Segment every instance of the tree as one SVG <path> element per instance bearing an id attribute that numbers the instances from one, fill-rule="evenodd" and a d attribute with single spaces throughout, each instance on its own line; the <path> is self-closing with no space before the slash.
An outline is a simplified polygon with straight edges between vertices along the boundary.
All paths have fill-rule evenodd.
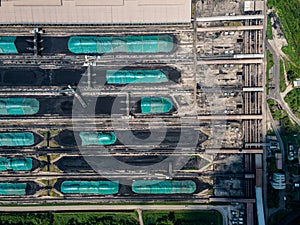
<path id="1" fill-rule="evenodd" d="M 174 211 L 173 211 L 169 213 L 168 218 L 170 221 L 175 222 L 175 216 Z"/>
<path id="2" fill-rule="evenodd" d="M 172 221 L 168 220 L 162 220 L 164 221 L 156 222 L 156 225 L 174 225 L 174 223 Z"/>
<path id="3" fill-rule="evenodd" d="M 287 73 L 288 80 L 292 82 L 296 80 L 298 78 L 298 74 L 296 73 L 294 72 L 296 71 L 291 70 L 290 69 Z"/>

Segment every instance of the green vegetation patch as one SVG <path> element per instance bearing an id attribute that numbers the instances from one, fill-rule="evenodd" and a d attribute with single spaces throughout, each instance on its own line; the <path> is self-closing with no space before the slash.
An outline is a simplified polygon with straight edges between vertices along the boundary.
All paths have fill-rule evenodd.
<path id="1" fill-rule="evenodd" d="M 144 211 L 143 214 L 144 225 L 173 225 L 177 224 L 184 225 L 222 225 L 223 223 L 222 216 L 219 212 L 215 211 Z"/>
<path id="2" fill-rule="evenodd" d="M 288 143 L 295 145 L 295 147 L 297 147 L 300 140 L 300 136 L 297 134 L 300 134 L 300 126 L 296 124 L 291 122 L 290 118 L 288 116 L 284 116 L 282 120 L 284 128 L 284 130 L 281 136 L 284 143 L 287 148 Z"/>
<path id="3" fill-rule="evenodd" d="M 281 171 L 277 169 L 276 164 L 276 162 L 275 157 L 270 157 L 267 159 L 268 169 L 268 173 L 270 174 L 277 173 L 281 172 Z"/>
<path id="4" fill-rule="evenodd" d="M 49 185 L 49 180 L 39 180 L 39 181 L 47 186 Z"/>
<path id="5" fill-rule="evenodd" d="M 269 50 L 267 50 L 267 64 L 266 79 L 266 86 L 267 94 L 269 94 L 269 88 L 270 76 L 269 72 L 270 70 L 274 65 L 274 60 L 273 56 Z"/>
<path id="6" fill-rule="evenodd" d="M 285 80 L 284 71 L 284 65 L 282 60 L 280 60 L 280 92 L 284 92 L 286 89 L 287 88 Z"/>
<path id="7" fill-rule="evenodd" d="M 295 149 L 298 149 L 300 146 L 300 126 L 297 124 L 292 122 L 288 116 L 284 116 L 282 120 L 283 121 L 284 129 L 282 135 L 282 139 L 287 150 L 288 144 L 290 144 L 294 145 Z M 299 170 L 298 168 L 299 162 L 297 158 L 296 158 L 292 161 L 287 160 L 287 154 L 286 152 L 285 162 L 286 160 L 287 172 L 291 175 L 297 175 L 299 174 Z"/>
<path id="8" fill-rule="evenodd" d="M 134 212 L 130 213 L 94 212 L 89 212 L 81 213 L 83 212 L 63 213 L 54 213 L 48 212 L 50 213 L 0 213 L 0 225 L 21 225 L 19 224 L 26 225 L 139 225 L 138 218 Z"/>
<path id="9" fill-rule="evenodd" d="M 135 213 L 111 213 L 99 212 L 91 213 L 93 212 L 90 212 L 86 213 L 53 213 L 53 225 L 139 225 L 138 219 Z"/>
<path id="10" fill-rule="evenodd" d="M 290 210 L 282 209 L 284 210 L 279 210 L 279 211 L 273 214 L 271 214 L 273 215 L 269 217 L 268 224 L 271 225 L 277 225 L 279 221 L 280 221 L 292 211 Z"/>
<path id="11" fill-rule="evenodd" d="M 282 25 L 285 38 L 287 39 L 288 45 L 282 49 L 290 58 L 296 65 L 300 59 L 300 22 L 299 24 L 300 18 L 300 7 L 299 0 L 288 0 L 290 1 L 282 0 L 268 0 L 268 7 L 275 7 Z"/>
<path id="12" fill-rule="evenodd" d="M 269 71 L 274 65 L 274 61 L 272 53 L 268 50 L 267 51 L 267 64 L 268 62 L 267 67 L 267 71 Z"/>
<path id="13" fill-rule="evenodd" d="M 1 213 L 0 216 L 0 225 L 25 225 L 51 225 L 51 215 L 50 217 L 48 213 Z"/>
<path id="14" fill-rule="evenodd" d="M 290 108 L 297 117 L 300 118 L 300 89 L 294 89 L 288 93 L 284 99 L 288 104 Z"/>
<path id="15" fill-rule="evenodd" d="M 54 197 L 60 197 L 62 196 L 53 190 L 52 189 L 49 193 L 49 196 Z"/>
<path id="16" fill-rule="evenodd" d="M 268 184 L 267 187 L 268 185 L 267 198 L 267 202 L 268 208 L 278 208 L 279 206 L 279 190 L 275 190 L 272 186 L 271 187 L 270 180 L 268 180 Z"/>
<path id="17" fill-rule="evenodd" d="M 275 190 L 271 185 L 270 183 L 270 179 L 268 179 L 268 183 L 267 188 L 268 189 L 267 194 L 267 200 L 268 208 L 278 208 L 279 206 L 279 190 Z M 280 172 L 276 167 L 276 164 L 275 157 L 271 157 L 267 159 L 267 166 L 269 177 L 271 177 L 273 173 Z"/>
<path id="18" fill-rule="evenodd" d="M 288 114 L 285 111 L 280 109 L 276 101 L 272 99 L 270 99 L 266 102 L 268 102 L 268 105 L 270 109 L 272 116 L 274 120 L 279 120 L 285 117 Z"/>
<path id="19" fill-rule="evenodd" d="M 272 25 L 270 16 L 268 16 L 267 19 L 267 39 L 272 40 L 273 38 L 272 29 Z"/>
<path id="20" fill-rule="evenodd" d="M 289 81 L 289 82 L 293 82 L 294 81 L 298 78 L 300 78 L 300 68 L 295 66 L 295 65 L 287 60 L 284 61 L 287 73 L 287 77 Z"/>

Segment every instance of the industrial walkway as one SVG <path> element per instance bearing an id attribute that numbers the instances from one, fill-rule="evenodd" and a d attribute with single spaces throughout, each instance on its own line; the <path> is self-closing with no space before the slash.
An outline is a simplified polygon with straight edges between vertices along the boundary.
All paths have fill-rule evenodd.
<path id="1" fill-rule="evenodd" d="M 261 154 L 263 153 L 263 149 L 207 149 L 206 148 L 205 153 L 210 154 L 218 154 L 216 153 L 221 154 Z"/>
<path id="2" fill-rule="evenodd" d="M 259 114 L 259 115 L 252 114 L 250 115 L 240 115 L 234 114 L 236 115 L 229 115 L 225 114 L 223 115 L 202 115 L 197 117 L 198 120 L 260 120 L 264 117 L 263 116 Z"/>
<path id="3" fill-rule="evenodd" d="M 219 27 L 205 27 L 197 28 L 197 32 L 210 32 L 227 31 L 237 31 L 254 30 L 263 30 L 263 25 L 253 25 L 249 26 L 225 26 Z"/>
<path id="4" fill-rule="evenodd" d="M 231 58 L 233 59 L 228 59 L 210 60 L 211 61 L 200 60 L 198 61 L 198 65 L 207 65 L 224 64 L 262 64 L 263 62 L 263 60 L 261 59 L 241 59 Z"/>
<path id="5" fill-rule="evenodd" d="M 258 15 L 244 15 L 228 16 L 224 16 L 206 17 L 196 18 L 196 21 L 198 22 L 202 22 L 219 21 L 226 21 L 243 20 L 260 19 L 264 19 L 264 15 L 262 14 Z"/>

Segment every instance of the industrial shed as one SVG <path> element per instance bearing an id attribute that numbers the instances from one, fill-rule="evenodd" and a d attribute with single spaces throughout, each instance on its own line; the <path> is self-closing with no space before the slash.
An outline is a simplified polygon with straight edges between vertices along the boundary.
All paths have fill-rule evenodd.
<path id="1" fill-rule="evenodd" d="M 60 25 L 93 24 L 144 24 L 175 23 L 189 23 L 191 20 L 191 0 L 106 0 L 0 0 L 0 24 L 4 25 L 7 24 L 45 24 Z"/>

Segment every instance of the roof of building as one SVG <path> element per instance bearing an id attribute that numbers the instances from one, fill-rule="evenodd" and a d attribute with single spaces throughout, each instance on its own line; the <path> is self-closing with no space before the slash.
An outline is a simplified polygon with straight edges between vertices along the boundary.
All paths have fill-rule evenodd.
<path id="1" fill-rule="evenodd" d="M 15 43 L 16 37 L 12 36 L 0 36 L 0 54 L 14 53 L 18 53 L 18 51 L 16 47 L 14 41 Z"/>
<path id="2" fill-rule="evenodd" d="M 282 153 L 275 153 L 276 165 L 277 169 L 281 170 L 282 168 Z"/>
<path id="3" fill-rule="evenodd" d="M 273 180 L 270 182 L 273 188 L 276 189 L 285 189 L 286 187 L 285 175 L 280 173 L 273 173 Z"/>
<path id="4" fill-rule="evenodd" d="M 145 53 L 166 53 L 171 52 L 174 48 L 174 40 L 172 36 L 168 35 L 142 35 L 140 36 L 137 35 L 133 36 L 78 36 L 73 36 L 69 39 L 68 44 L 68 49 L 73 53 L 77 54 L 81 54 L 100 53 L 100 54 L 107 53 L 116 53 L 120 52 L 131 53 L 136 53 L 140 54 Z"/>
<path id="5" fill-rule="evenodd" d="M 281 182 L 277 182 L 271 181 L 270 184 L 271 182 L 271 186 L 275 189 L 279 190 L 283 190 L 286 189 L 286 183 Z"/>
<path id="6" fill-rule="evenodd" d="M 39 110 L 39 102 L 37 99 L 33 98 L 0 98 L 0 115 L 31 115 L 36 114 Z"/>
<path id="7" fill-rule="evenodd" d="M 20 132 L 2 133 L 1 131 L 0 136 L 0 146 L 14 147 L 19 146 L 30 146 L 34 144 L 34 134 L 30 132 Z"/>
<path id="8" fill-rule="evenodd" d="M 114 132 L 103 133 L 101 132 L 80 132 L 80 134 L 79 134 L 82 141 L 82 145 L 84 146 L 89 145 L 110 145 L 115 143 L 117 139 L 115 134 L 114 133 Z"/>
<path id="9" fill-rule="evenodd" d="M 18 171 L 22 171 L 31 170 L 32 168 L 32 158 L 0 158 L 0 171 L 5 171 L 9 170 Z"/>
<path id="10" fill-rule="evenodd" d="M 276 181 L 281 181 L 285 180 L 285 175 L 280 173 L 273 173 L 273 180 Z"/>
<path id="11" fill-rule="evenodd" d="M 173 194 L 177 193 L 188 194 L 195 192 L 197 187 L 195 182 L 191 180 L 164 180 L 162 181 L 158 180 L 137 180 L 133 182 L 132 187 L 133 192 L 143 194 L 141 193 L 148 194 Z"/>
<path id="12" fill-rule="evenodd" d="M 63 181 L 61 185 L 61 192 L 67 194 L 103 194 L 101 195 L 110 194 L 114 194 L 118 193 L 119 187 L 119 183 L 116 181 L 94 181 L 66 180 L 68 181 Z"/>
<path id="13" fill-rule="evenodd" d="M 258 187 L 262 187 L 262 169 L 256 169 L 256 177 L 255 175 L 256 179 L 256 186 Z"/>
<path id="14" fill-rule="evenodd" d="M 98 24 L 149 23 L 189 23 L 191 20 L 191 0 L 106 0 L 0 0 L 0 23 L 3 24 Z"/>
<path id="15" fill-rule="evenodd" d="M 260 187 L 255 187 L 256 197 L 257 214 L 258 220 L 258 225 L 263 225 L 267 224 L 265 222 L 264 210 L 263 201 L 262 188 Z"/>
<path id="16" fill-rule="evenodd" d="M 264 3 L 265 5 L 264 1 L 256 1 L 250 0 L 252 1 L 245 1 L 244 4 L 244 12 L 259 11 L 263 11 L 264 7 Z"/>
<path id="17" fill-rule="evenodd" d="M 1 182 L 0 185 L 0 195 L 25 195 L 26 193 L 26 191 L 27 183 L 11 183 Z"/>
<path id="18" fill-rule="evenodd" d="M 244 4 L 244 12 L 254 11 L 254 1 L 245 1 Z"/>
<path id="19" fill-rule="evenodd" d="M 294 81 L 293 82 L 294 87 L 300 87 L 300 79 L 297 79 Z"/>
<path id="20" fill-rule="evenodd" d="M 264 10 L 265 2 L 263 1 L 255 1 L 255 11 L 263 11 Z"/>

